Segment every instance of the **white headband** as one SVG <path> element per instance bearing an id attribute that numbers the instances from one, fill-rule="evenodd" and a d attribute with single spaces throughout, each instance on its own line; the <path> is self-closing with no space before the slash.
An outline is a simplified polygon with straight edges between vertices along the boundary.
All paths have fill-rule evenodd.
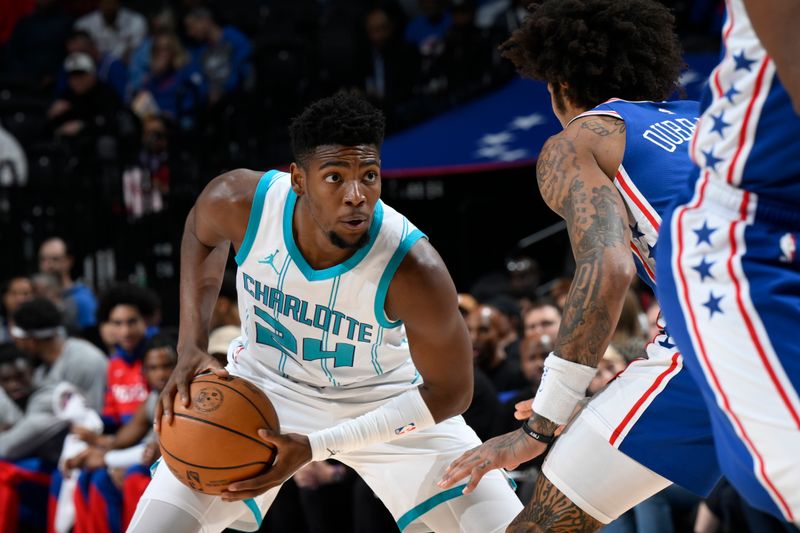
<path id="1" fill-rule="evenodd" d="M 57 336 L 66 336 L 66 329 L 62 326 L 49 328 L 25 330 L 15 325 L 10 328 L 11 336 L 19 338 L 48 339 Z"/>

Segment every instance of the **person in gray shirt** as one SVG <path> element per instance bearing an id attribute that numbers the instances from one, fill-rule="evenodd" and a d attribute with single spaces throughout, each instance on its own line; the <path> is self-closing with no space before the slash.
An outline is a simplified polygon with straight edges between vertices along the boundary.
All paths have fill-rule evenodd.
<path id="1" fill-rule="evenodd" d="M 5 399 L 0 401 L 10 400 L 15 407 L 17 413 L 21 413 L 12 424 L 4 429 L 0 427 L 0 459 L 12 461 L 26 457 L 36 456 L 54 462 L 58 459 L 68 423 L 60 420 L 55 415 L 53 409 L 53 385 L 46 385 L 36 388 L 32 382 L 30 365 L 24 353 L 11 344 L 0 345 L 0 387 Z"/>
<path id="2" fill-rule="evenodd" d="M 33 374 L 33 382 L 36 387 L 52 386 L 64 381 L 76 386 L 86 398 L 88 406 L 100 411 L 103 403 L 105 390 L 108 361 L 104 354 L 92 344 L 84 340 L 68 337 L 62 325 L 62 314 L 51 300 L 36 298 L 21 305 L 14 314 L 14 326 L 11 331 L 16 344 L 38 365 Z"/>

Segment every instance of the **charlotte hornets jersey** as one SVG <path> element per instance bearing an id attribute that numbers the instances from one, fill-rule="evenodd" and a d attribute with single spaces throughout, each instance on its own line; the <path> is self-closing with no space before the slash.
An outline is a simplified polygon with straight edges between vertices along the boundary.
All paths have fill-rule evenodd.
<path id="1" fill-rule="evenodd" d="M 292 222 L 297 196 L 291 187 L 289 174 L 272 170 L 264 174 L 257 187 L 244 240 L 236 257 L 238 302 L 243 332 L 228 355 L 234 362 L 259 374 L 272 373 L 300 384 L 318 388 L 341 388 L 385 379 L 410 383 L 418 380 L 401 323 L 389 319 L 383 311 L 389 284 L 408 250 L 424 235 L 403 216 L 381 201 L 376 204 L 367 244 L 342 263 L 324 270 L 315 270 L 307 262 L 298 248 L 293 235 Z"/>
<path id="2" fill-rule="evenodd" d="M 698 121 L 699 109 L 698 103 L 693 101 L 653 102 L 612 99 L 572 119 L 594 115 L 610 116 L 624 120 L 626 128 L 626 145 L 622 162 L 615 176 L 614 183 L 625 202 L 631 216 L 631 240 L 630 245 L 639 277 L 655 291 L 655 254 L 662 216 L 678 194 L 686 190 L 692 164 L 687 152 L 687 146 L 691 139 Z"/>
<path id="3" fill-rule="evenodd" d="M 800 200 L 800 158 L 798 154 L 800 134 L 800 119 L 794 111 L 789 96 L 778 77 L 775 65 L 758 40 L 741 0 L 728 0 L 727 5 L 727 18 L 723 30 L 723 58 L 711 74 L 703 99 L 703 115 L 690 151 L 692 158 L 709 179 L 720 180 L 736 187 L 794 205 Z"/>

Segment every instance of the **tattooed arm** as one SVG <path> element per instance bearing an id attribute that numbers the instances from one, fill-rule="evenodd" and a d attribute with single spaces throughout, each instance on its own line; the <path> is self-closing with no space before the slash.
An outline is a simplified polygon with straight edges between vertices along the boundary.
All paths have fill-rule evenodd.
<path id="1" fill-rule="evenodd" d="M 566 221 L 576 265 L 575 275 L 566 302 L 554 352 L 564 360 L 596 367 L 609 343 L 617 324 L 628 287 L 636 272 L 629 247 L 630 236 L 626 206 L 611 180 L 621 162 L 625 144 L 625 127 L 622 121 L 611 117 L 595 116 L 577 120 L 561 133 L 551 138 L 544 146 L 537 165 L 537 179 L 542 197 L 548 205 Z M 528 424 L 535 430 L 546 435 L 553 434 L 556 424 L 534 413 Z"/>
<path id="2" fill-rule="evenodd" d="M 555 349 L 556 354 L 564 360 L 596 367 L 608 344 L 618 321 L 626 291 L 635 272 L 628 243 L 630 238 L 626 208 L 612 181 L 623 156 L 625 145 L 625 127 L 623 122 L 610 117 L 594 116 L 575 121 L 564 131 L 548 140 L 542 150 L 537 167 L 537 177 L 542 195 L 548 205 L 566 220 L 576 264 L 576 274 L 567 299 Z M 492 439 L 463 455 L 449 466 L 440 483 L 443 488 L 451 487 L 460 480 L 472 476 L 464 492 L 471 492 L 486 472 L 498 468 L 512 468 L 543 453 L 547 447 L 519 430 Z M 557 424 L 535 413 L 528 422 L 531 428 L 544 435 L 554 435 Z"/>

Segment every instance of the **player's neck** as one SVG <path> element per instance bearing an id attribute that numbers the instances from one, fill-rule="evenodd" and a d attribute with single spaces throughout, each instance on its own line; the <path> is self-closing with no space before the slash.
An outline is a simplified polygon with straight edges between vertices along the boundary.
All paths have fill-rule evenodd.
<path id="1" fill-rule="evenodd" d="M 315 221 L 302 196 L 298 201 L 294 212 L 292 226 L 294 239 L 298 249 L 308 264 L 315 270 L 320 270 L 340 264 L 352 256 L 355 250 L 341 248 L 333 244 L 329 237 Z"/>

